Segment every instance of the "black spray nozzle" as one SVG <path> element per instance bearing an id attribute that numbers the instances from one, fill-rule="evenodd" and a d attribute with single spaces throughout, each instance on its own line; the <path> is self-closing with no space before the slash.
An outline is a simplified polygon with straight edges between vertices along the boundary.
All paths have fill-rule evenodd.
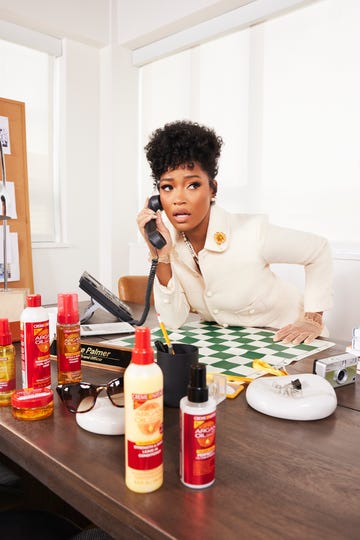
<path id="1" fill-rule="evenodd" d="M 206 364 L 201 363 L 197 363 L 190 366 L 190 381 L 188 387 L 188 391 L 187 396 L 189 401 L 199 403 L 207 401 L 209 393 L 208 388 L 206 381 Z"/>

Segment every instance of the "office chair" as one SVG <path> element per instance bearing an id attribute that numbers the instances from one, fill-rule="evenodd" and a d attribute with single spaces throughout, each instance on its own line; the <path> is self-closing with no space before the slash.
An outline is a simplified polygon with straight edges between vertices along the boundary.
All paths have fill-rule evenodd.
<path id="1" fill-rule="evenodd" d="M 146 291 L 148 280 L 148 276 L 144 275 L 130 275 L 126 276 L 121 276 L 118 281 L 118 292 L 120 300 L 125 302 L 140 304 L 144 304 Z M 150 299 L 150 304 L 154 305 L 153 291 Z"/>

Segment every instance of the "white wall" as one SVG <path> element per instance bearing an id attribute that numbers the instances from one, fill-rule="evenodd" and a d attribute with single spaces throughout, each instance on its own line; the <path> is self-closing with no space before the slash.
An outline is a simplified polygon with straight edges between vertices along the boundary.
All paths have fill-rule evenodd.
<path id="1" fill-rule="evenodd" d="M 117 281 L 120 275 L 128 273 L 129 265 L 129 242 L 134 242 L 137 238 L 136 214 L 138 207 L 137 186 L 139 141 L 138 140 L 138 70 L 131 65 L 131 51 L 120 46 L 113 46 L 113 138 L 112 143 L 113 157 L 112 201 L 111 246 L 112 259 L 110 284 L 113 291 L 117 292 Z"/>
<path id="2" fill-rule="evenodd" d="M 109 43 L 109 32 L 111 0 L 10 0 L 0 0 L 0 20 L 6 21 L 57 37 L 65 37 L 102 48 Z"/>
<path id="3" fill-rule="evenodd" d="M 98 49 L 69 40 L 64 40 L 64 53 L 60 60 L 61 78 L 62 83 L 60 91 L 60 120 L 62 137 L 60 143 L 60 179 L 62 223 L 64 232 L 64 243 L 58 246 L 34 247 L 33 253 L 34 287 L 36 292 L 42 294 L 43 303 L 55 303 L 57 293 L 77 291 L 79 277 L 85 269 L 97 274 L 99 270 L 99 247 L 100 243 L 98 209 L 99 194 L 101 189 L 99 181 L 99 53 Z"/>

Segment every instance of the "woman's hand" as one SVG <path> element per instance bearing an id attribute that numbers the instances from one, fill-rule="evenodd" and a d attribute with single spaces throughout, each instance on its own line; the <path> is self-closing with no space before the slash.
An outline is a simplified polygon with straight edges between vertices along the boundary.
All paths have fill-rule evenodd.
<path id="1" fill-rule="evenodd" d="M 310 343 L 320 335 L 323 328 L 322 317 L 322 313 L 305 313 L 302 319 L 292 324 L 290 324 L 277 331 L 273 339 L 275 341 L 281 341 L 285 344 L 290 343 L 297 345 L 303 342 L 306 344 Z"/>
<path id="2" fill-rule="evenodd" d="M 144 207 L 138 214 L 137 217 L 137 222 L 139 229 L 147 244 L 149 248 L 151 256 L 156 258 L 159 257 L 168 257 L 172 249 L 172 242 L 170 234 L 162 219 L 160 210 L 155 212 L 148 207 L 148 198 Z M 156 226 L 160 234 L 162 234 L 166 241 L 166 245 L 162 249 L 158 250 L 149 242 L 145 229 L 145 225 L 153 219 L 156 221 Z"/>

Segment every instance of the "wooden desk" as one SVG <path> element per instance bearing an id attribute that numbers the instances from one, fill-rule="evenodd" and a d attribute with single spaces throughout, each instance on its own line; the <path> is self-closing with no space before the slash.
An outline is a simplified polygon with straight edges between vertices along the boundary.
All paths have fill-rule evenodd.
<path id="1" fill-rule="evenodd" d="M 117 539 L 174 538 L 186 540 L 197 538 L 214 540 L 249 539 L 358 539 L 360 522 L 359 500 L 360 494 L 359 443 L 360 439 L 360 415 L 356 407 L 358 403 L 355 384 L 337 390 L 340 404 L 332 416 L 321 421 L 307 422 L 287 421 L 266 416 L 251 409 L 247 404 L 243 393 L 233 400 L 227 400 L 219 405 L 217 419 L 216 481 L 212 487 L 201 491 L 191 490 L 181 485 L 178 475 L 179 436 L 178 409 L 165 409 L 164 444 L 164 484 L 157 492 L 143 495 L 130 492 L 124 484 L 124 442 L 122 436 L 103 436 L 90 433 L 78 427 L 74 416 L 66 411 L 56 396 L 54 416 L 37 422 L 16 421 L 7 407 L 0 410 L 0 451 L 23 467 L 80 512 Z M 84 379 L 100 383 L 109 380 L 114 374 L 103 370 L 84 367 Z M 295 365 L 297 373 L 311 360 Z M 339 351 L 340 347 L 325 351 L 325 356 Z M 56 381 L 54 364 L 54 385 Z"/>

